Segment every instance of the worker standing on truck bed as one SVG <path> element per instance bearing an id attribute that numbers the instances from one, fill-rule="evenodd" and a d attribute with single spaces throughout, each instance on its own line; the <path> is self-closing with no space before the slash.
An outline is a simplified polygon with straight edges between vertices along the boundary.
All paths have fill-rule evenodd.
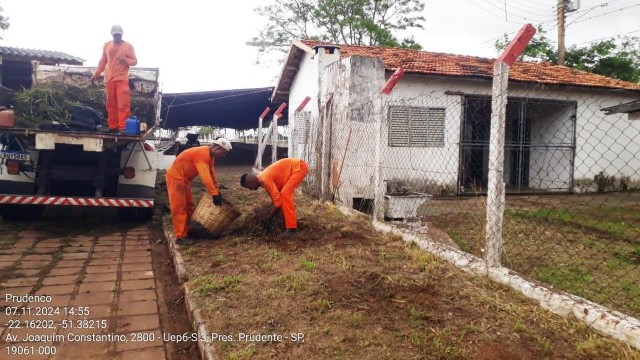
<path id="1" fill-rule="evenodd" d="M 212 145 L 189 148 L 178 155 L 176 159 L 168 169 L 166 175 L 168 196 L 176 240 L 176 244 L 188 246 L 193 245 L 193 240 L 188 237 L 188 225 L 194 211 L 194 202 L 191 189 L 191 181 L 199 175 L 208 192 L 212 197 L 214 205 L 222 206 L 222 197 L 218 189 L 214 169 L 215 158 L 224 157 L 232 148 L 231 144 L 226 138 L 220 138 L 213 141 Z"/>
<path id="2" fill-rule="evenodd" d="M 124 132 L 126 120 L 130 117 L 130 93 L 128 77 L 129 67 L 137 65 L 137 60 L 133 45 L 121 39 L 123 32 L 122 27 L 118 25 L 114 25 L 111 29 L 113 40 L 104 44 L 102 56 L 92 78 L 92 83 L 99 78 L 103 71 L 105 72 L 104 80 L 106 87 L 106 105 L 108 116 L 108 126 L 110 132 Z"/>
<path id="3" fill-rule="evenodd" d="M 285 158 L 277 161 L 266 168 L 257 175 L 249 174 L 243 174 L 240 182 L 242 187 L 254 190 L 261 186 L 265 189 L 272 199 L 272 208 L 269 217 L 273 216 L 280 209 L 282 209 L 285 221 L 286 230 L 283 236 L 288 237 L 294 236 L 297 232 L 297 221 L 295 204 L 294 199 L 296 189 L 310 170 L 305 160 L 294 158 Z"/>

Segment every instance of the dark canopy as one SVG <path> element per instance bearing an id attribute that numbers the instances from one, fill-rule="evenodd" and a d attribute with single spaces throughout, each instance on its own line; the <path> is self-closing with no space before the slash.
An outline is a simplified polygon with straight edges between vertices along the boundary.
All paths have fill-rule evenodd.
<path id="1" fill-rule="evenodd" d="M 265 119 L 265 123 L 271 121 L 273 114 L 281 103 L 271 103 L 270 98 L 273 88 L 267 88 L 259 88 L 183 93 L 163 94 L 161 116 L 163 128 L 174 128 L 190 126 L 212 126 L 230 128 L 241 130 L 254 128 L 258 127 L 258 118 L 267 106 L 271 109 Z M 288 114 L 286 107 L 283 116 L 279 121 L 283 124 L 287 123 Z"/>

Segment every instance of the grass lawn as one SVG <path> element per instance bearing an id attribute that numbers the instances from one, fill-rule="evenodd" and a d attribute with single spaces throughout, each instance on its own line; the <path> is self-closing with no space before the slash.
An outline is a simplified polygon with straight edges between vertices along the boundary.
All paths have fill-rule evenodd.
<path id="1" fill-rule="evenodd" d="M 505 244 L 502 262 L 504 266 L 548 284 L 638 318 L 640 313 L 640 193 L 613 193 L 609 194 L 562 196 L 521 196 L 508 198 L 504 221 L 503 235 Z M 474 200 L 444 201 L 424 205 L 421 211 L 424 218 L 449 234 L 462 250 L 481 256 L 484 242 L 484 230 L 485 212 L 481 197 Z"/>

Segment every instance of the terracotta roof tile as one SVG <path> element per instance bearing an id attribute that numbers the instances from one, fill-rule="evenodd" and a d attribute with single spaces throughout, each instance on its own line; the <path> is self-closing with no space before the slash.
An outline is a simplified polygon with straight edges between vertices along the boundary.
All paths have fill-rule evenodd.
<path id="1" fill-rule="evenodd" d="M 62 63 L 81 64 L 85 61 L 80 58 L 61 52 L 35 49 L 21 48 L 5 46 L 0 46 L 0 55 L 7 57 L 7 56 L 11 56 L 36 60 L 45 60 L 58 62 Z"/>
<path id="2" fill-rule="evenodd" d="M 355 55 L 369 57 L 382 57 L 386 70 L 393 70 L 401 66 L 407 73 L 462 77 L 492 78 L 495 59 L 440 53 L 427 52 L 407 49 L 366 46 L 339 45 L 341 58 Z M 509 77 L 511 81 L 532 82 L 542 84 L 589 87 L 640 91 L 640 84 L 613 79 L 605 76 L 547 63 L 516 62 L 510 69 Z M 304 44 L 311 47 L 327 43 L 310 40 L 302 40 Z"/>

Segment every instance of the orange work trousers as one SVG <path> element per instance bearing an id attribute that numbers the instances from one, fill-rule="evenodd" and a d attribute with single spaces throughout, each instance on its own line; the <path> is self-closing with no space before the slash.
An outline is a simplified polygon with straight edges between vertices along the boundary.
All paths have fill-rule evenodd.
<path id="1" fill-rule="evenodd" d="M 296 188 L 301 184 L 304 178 L 309 173 L 309 168 L 305 161 L 300 161 L 301 171 L 292 173 L 280 192 L 281 203 L 281 207 L 284 217 L 286 229 L 297 229 L 297 223 L 296 208 L 294 200 Z"/>
<path id="2" fill-rule="evenodd" d="M 171 213 L 174 230 L 176 239 L 187 237 L 189 227 L 189 223 L 194 211 L 194 202 L 192 194 L 191 185 L 190 181 L 181 179 L 177 179 L 167 174 L 166 178 L 167 182 L 167 188 Z"/>
<path id="3" fill-rule="evenodd" d="M 125 130 L 125 125 L 126 121 L 130 116 L 130 91 L 128 81 L 120 80 L 118 81 L 111 81 L 106 83 L 106 105 L 108 116 L 108 128 L 114 130 Z"/>

